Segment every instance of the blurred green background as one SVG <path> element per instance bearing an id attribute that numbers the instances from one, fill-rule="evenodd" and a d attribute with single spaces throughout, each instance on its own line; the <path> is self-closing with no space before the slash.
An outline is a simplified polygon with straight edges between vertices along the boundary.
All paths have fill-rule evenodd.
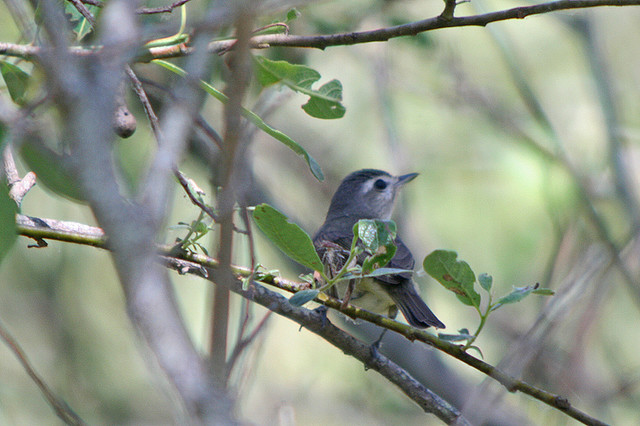
<path id="1" fill-rule="evenodd" d="M 543 389 L 568 397 L 578 408 L 612 425 L 640 423 L 639 309 L 618 270 L 608 262 L 607 248 L 579 196 L 575 177 L 588 191 L 590 204 L 620 249 L 638 288 L 637 211 L 616 192 L 606 117 L 612 117 L 613 134 L 621 144 L 618 155 L 630 174 L 625 188 L 638 200 L 638 143 L 640 139 L 640 11 L 636 6 L 553 13 L 478 27 L 444 29 L 388 42 L 314 50 L 280 48 L 258 53 L 311 66 L 323 75 L 322 83 L 335 78 L 343 83 L 346 117 L 328 122 L 311 118 L 300 109 L 306 98 L 279 88 L 261 93 L 275 104 L 266 121 L 299 142 L 318 160 L 328 179 L 316 182 L 301 159 L 267 135 L 257 132 L 250 149 L 250 163 L 267 200 L 312 234 L 322 222 L 332 193 L 345 175 L 360 168 L 380 168 L 395 174 L 417 172 L 421 175 L 406 188 L 395 212 L 400 232 L 419 263 L 435 248 L 453 249 L 477 271 L 493 274 L 495 294 L 538 282 L 555 290 L 562 301 L 548 317 L 545 332 L 530 348 L 536 358 L 523 367 L 522 377 Z M 89 424 L 175 424 L 173 393 L 126 317 L 121 289 L 107 251 L 55 242 L 43 249 L 27 249 L 32 242 L 22 237 L 0 267 L 0 320 L 19 342 L 39 373 Z M 381 377 L 292 322 L 275 316 L 233 373 L 240 402 L 240 418 L 258 424 L 425 424 L 438 423 Z M 327 1 L 299 8 L 301 16 L 291 24 L 294 35 L 374 29 L 436 16 L 442 9 L 440 2 L 408 1 Z M 31 380 L 5 345 L 0 345 L 0 424 L 15 425 L 60 423 Z M 531 328 L 552 298 L 532 297 L 495 313 L 477 343 L 486 361 L 496 366 Z M 175 275 L 175 288 L 192 337 L 205 351 L 211 290 L 205 280 Z M 418 278 L 425 299 L 450 331 L 478 326 L 476 314 L 429 277 Z M 37 186 L 25 197 L 23 214 L 93 224 L 92 213 Z M 117 141 L 113 149 L 133 176 L 140 170 L 153 144 L 139 104 L 129 102 L 139 120 L 138 131 L 131 139 Z M 505 394 L 502 403 L 531 424 L 574 424 L 573 420 L 524 395 Z M 440 368 L 449 370 L 472 392 L 486 377 L 453 359 L 427 350 L 442 362 L 419 365 L 437 382 Z M 257 261 L 291 279 L 301 273 L 258 234 Z M 177 187 L 170 224 L 196 219 L 198 212 Z M 458 6 L 457 15 L 521 6 L 519 1 L 476 1 Z M 180 168 L 206 188 L 209 173 L 191 156 Z M 0 41 L 19 41 L 9 14 L 0 11 Z M 211 99 L 202 114 L 219 127 L 220 104 Z M 246 240 L 238 236 L 236 263 L 248 265 Z M 155 65 L 138 65 L 135 70 L 150 76 L 163 74 Z M 233 296 L 232 313 L 239 318 L 242 300 Z M 254 306 L 251 318 L 259 322 L 266 310 Z M 531 112 L 538 103 L 550 127 Z M 184 232 L 171 229 L 166 234 L 169 243 Z M 613 99 L 613 105 L 603 104 L 601 92 Z M 525 97 L 519 82 L 532 91 Z M 255 90 L 247 105 L 258 101 Z"/>

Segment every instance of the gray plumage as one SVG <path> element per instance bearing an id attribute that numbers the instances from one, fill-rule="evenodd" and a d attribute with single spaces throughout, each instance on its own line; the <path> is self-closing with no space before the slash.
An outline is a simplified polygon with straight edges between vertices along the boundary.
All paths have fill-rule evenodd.
<path id="1" fill-rule="evenodd" d="M 342 267 L 348 255 L 353 237 L 353 227 L 359 219 L 371 219 L 390 220 L 397 194 L 402 186 L 418 175 L 414 173 L 395 177 L 381 170 L 365 169 L 349 174 L 342 182 L 334 194 L 324 223 L 313 238 L 314 245 L 323 262 L 335 272 Z M 431 326 L 442 328 L 446 327 L 433 313 L 418 294 L 410 274 L 406 273 L 363 279 L 356 283 L 351 299 L 355 305 L 371 311 L 395 317 L 399 308 L 409 323 L 415 327 L 424 328 Z M 386 267 L 413 270 L 415 262 L 411 253 L 400 238 L 395 238 L 397 252 Z M 361 264 L 366 255 L 361 255 L 357 262 Z M 338 289 L 339 296 L 344 295 L 344 289 Z"/>

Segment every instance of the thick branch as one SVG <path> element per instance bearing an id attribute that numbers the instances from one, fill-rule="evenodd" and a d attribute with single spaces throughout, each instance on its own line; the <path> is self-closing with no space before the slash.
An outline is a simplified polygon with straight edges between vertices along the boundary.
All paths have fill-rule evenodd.
<path id="1" fill-rule="evenodd" d="M 330 323 L 322 314 L 312 310 L 292 306 L 283 296 L 270 290 L 259 284 L 254 284 L 244 291 L 240 282 L 236 281 L 229 289 L 234 292 L 296 322 L 310 331 L 320 336 L 333 345 L 362 362 L 368 368 L 378 372 L 392 383 L 397 386 L 426 412 L 434 414 L 448 424 L 465 425 L 470 424 L 457 410 L 421 384 L 400 367 L 378 352 L 372 351 L 370 346 L 361 342 L 352 336 Z M 215 277 L 215 270 L 210 270 L 209 275 Z"/>

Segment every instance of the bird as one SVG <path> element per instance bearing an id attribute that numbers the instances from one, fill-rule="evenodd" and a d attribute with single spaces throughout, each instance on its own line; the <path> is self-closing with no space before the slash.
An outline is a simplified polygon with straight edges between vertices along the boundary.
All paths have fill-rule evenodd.
<path id="1" fill-rule="evenodd" d="M 324 222 L 313 238 L 314 247 L 330 275 L 341 269 L 349 255 L 353 237 L 353 227 L 361 219 L 391 220 L 396 198 L 401 188 L 416 177 L 417 173 L 394 176 L 385 171 L 373 169 L 363 169 L 352 173 L 345 177 L 333 196 Z M 344 306 L 349 303 L 372 312 L 395 318 L 399 309 L 409 324 L 418 328 L 445 328 L 444 324 L 440 321 L 422 299 L 417 290 L 411 274 L 407 272 L 353 280 L 347 285 L 344 281 L 331 288 L 334 296 L 342 298 Z M 395 241 L 397 251 L 386 267 L 413 270 L 415 261 L 411 252 L 397 235 Z M 357 259 L 358 265 L 362 263 L 367 254 L 361 254 Z"/>

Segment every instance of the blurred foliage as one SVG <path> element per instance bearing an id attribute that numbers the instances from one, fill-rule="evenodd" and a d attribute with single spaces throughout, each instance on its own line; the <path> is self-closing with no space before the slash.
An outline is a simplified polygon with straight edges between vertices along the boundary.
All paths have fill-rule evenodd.
<path id="1" fill-rule="evenodd" d="M 418 260 L 436 248 L 452 250 L 482 271 L 492 271 L 498 295 L 537 281 L 554 291 L 565 303 L 555 308 L 545 333 L 530 349 L 535 355 L 522 371 L 523 379 L 566 397 L 590 414 L 613 424 L 638 424 L 640 397 L 640 368 L 637 326 L 640 309 L 620 273 L 606 259 L 606 247 L 589 211 L 595 211 L 617 247 L 625 248 L 638 292 L 637 212 L 621 195 L 612 161 L 618 157 L 630 173 L 624 184 L 636 201 L 639 197 L 640 83 L 640 10 L 628 7 L 554 13 L 491 25 L 487 28 L 452 28 L 382 43 L 314 50 L 276 48 L 263 53 L 272 60 L 288 59 L 342 82 L 342 103 L 348 112 L 339 120 L 314 120 L 300 109 L 309 97 L 276 87 L 253 91 L 245 106 L 251 109 L 266 99 L 274 103 L 267 122 L 302 145 L 324 170 L 325 182 L 319 183 L 295 154 L 263 133 L 257 133 L 249 151 L 250 165 L 268 200 L 311 234 L 321 223 L 337 183 L 352 170 L 374 167 L 397 173 L 419 172 L 421 176 L 406 188 L 395 217 L 401 235 Z M 168 383 L 147 368 L 152 356 L 138 342 L 125 313 L 122 292 L 107 252 L 55 242 L 45 249 L 26 249 L 30 241 L 21 237 L 0 266 L 0 316 L 44 378 L 89 424 L 172 424 L 174 396 Z M 425 424 L 425 414 L 381 378 L 291 322 L 275 317 L 235 374 L 241 418 L 260 424 Z M 312 3 L 298 9 L 301 15 L 289 24 L 294 35 L 370 29 L 437 16 L 442 6 L 437 1 L 354 1 Z M 55 424 L 54 414 L 8 349 L 0 344 L 0 424 Z M 529 297 L 529 301 L 497 310 L 477 342 L 487 361 L 495 365 L 525 336 L 551 301 Z M 202 279 L 175 275 L 175 289 L 193 338 L 203 350 L 207 345 L 210 287 Z M 94 224 L 90 211 L 35 186 L 21 205 L 24 214 Z M 474 325 L 473 313 L 431 279 L 417 277 L 430 305 L 453 331 Z M 133 188 L 154 145 L 151 133 L 140 125 L 137 134 L 114 145 L 129 185 Z M 566 424 L 566 418 L 521 395 L 508 395 L 505 403 L 535 424 Z M 256 232 L 258 262 L 291 278 L 303 271 L 287 263 L 260 234 Z M 197 219 L 199 211 L 177 189 L 169 225 Z M 180 168 L 202 185 L 211 178 L 195 150 Z M 0 6 L 0 41 L 20 41 L 19 33 L 4 4 Z M 485 378 L 452 359 L 443 358 L 443 365 L 475 387 Z M 201 112 L 213 128 L 220 129 L 221 105 L 209 99 Z M 172 85 L 172 77 L 152 65 L 138 64 L 136 72 Z M 247 238 L 237 237 L 235 263 L 249 265 Z M 605 69 L 614 105 L 603 103 L 598 72 Z M 211 84 L 222 87 L 225 71 L 223 60 L 218 60 Z M 606 119 L 614 115 L 615 136 L 623 142 L 615 154 Z M 486 11 L 523 4 L 504 0 L 484 3 Z M 232 298 L 232 313 L 241 319 L 245 301 Z M 172 29 L 175 17 L 144 18 Z M 472 5 L 461 4 L 456 11 L 461 15 L 476 13 Z M 578 22 L 587 26 L 596 44 L 591 47 Z M 251 319 L 261 319 L 266 310 L 251 306 Z M 211 232 L 197 242 L 210 247 L 216 240 Z M 138 105 L 131 106 L 141 124 L 145 119 Z M 184 235 L 170 228 L 167 242 Z M 535 103 L 546 116 L 546 124 L 532 107 Z M 585 205 L 580 188 L 586 189 L 591 205 Z"/>

